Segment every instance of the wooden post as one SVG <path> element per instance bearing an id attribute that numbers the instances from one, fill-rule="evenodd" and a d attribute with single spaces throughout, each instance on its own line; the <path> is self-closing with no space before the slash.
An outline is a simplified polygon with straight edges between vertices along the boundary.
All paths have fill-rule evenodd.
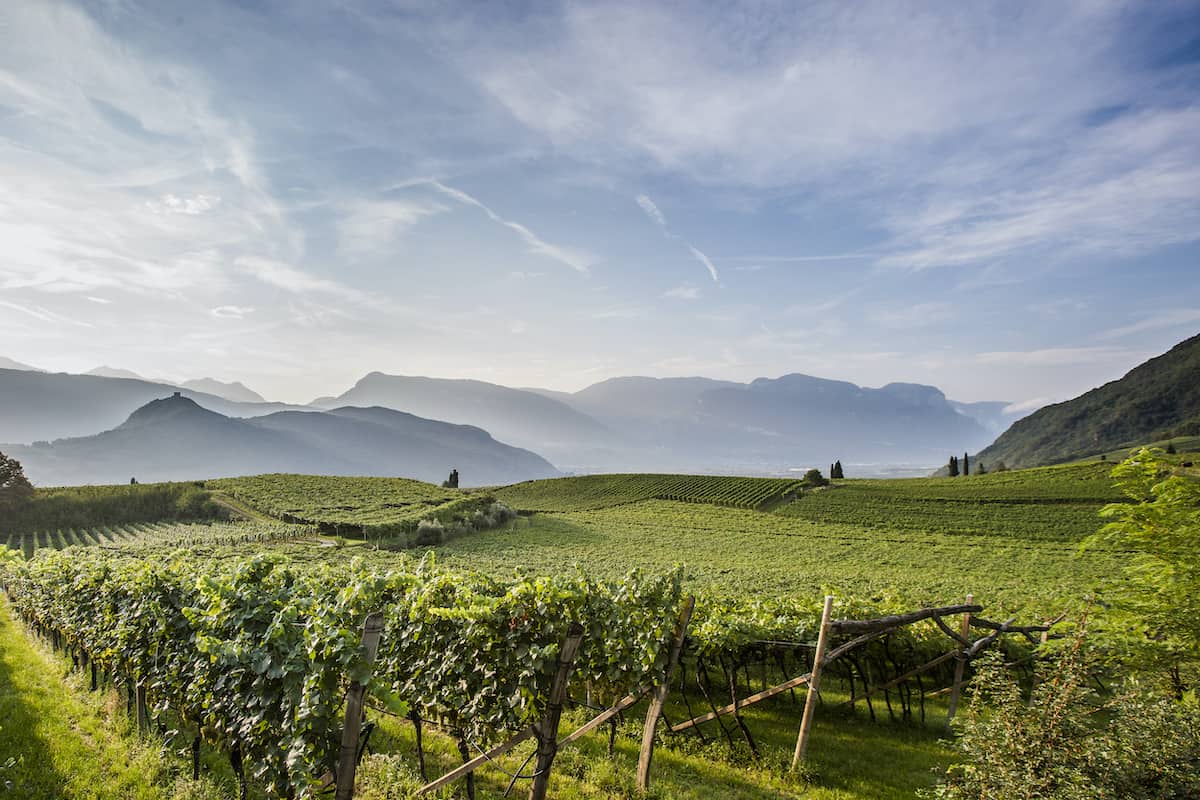
<path id="1" fill-rule="evenodd" d="M 557 751 L 558 726 L 561 715 L 563 702 L 566 696 L 571 669 L 583 634 L 583 627 L 578 623 L 572 623 L 559 655 L 558 666 L 552 685 L 545 717 L 536 727 L 537 745 L 537 756 L 534 775 L 529 795 L 529 800 L 545 800 L 548 788 L 549 773 Z"/>
<path id="2" fill-rule="evenodd" d="M 358 752 L 358 741 L 362 723 L 365 685 L 356 681 L 349 686 L 346 699 L 346 711 L 339 754 L 335 800 L 351 800 L 353 795 Z M 363 626 L 362 643 L 365 649 L 364 660 L 369 672 L 374 663 L 383 626 L 383 615 L 379 612 L 373 612 L 367 616 Z"/>
<path id="3" fill-rule="evenodd" d="M 954 678 L 951 691 L 946 726 L 948 731 L 956 713 L 961 694 L 961 690 L 967 659 L 967 654 L 964 650 L 962 657 L 956 662 Z M 969 636 L 970 628 L 971 612 L 964 612 L 960 630 L 961 636 L 965 639 Z M 968 594 L 966 600 L 968 605 L 972 604 L 974 595 Z"/>
<path id="4" fill-rule="evenodd" d="M 1038 651 L 1034 651 L 1032 660 L 1033 668 L 1033 672 L 1031 680 L 1030 694 L 1028 700 L 1028 707 L 1033 708 L 1035 701 L 1036 688 L 1038 684 Z M 1044 648 L 1048 641 L 1049 635 L 1049 629 L 1041 631 L 1039 649 Z"/>
<path id="5" fill-rule="evenodd" d="M 674 670 L 679 660 L 687 630 L 695 605 L 695 596 L 689 596 L 684 599 L 674 632 L 663 681 L 654 688 L 645 722 L 636 776 L 637 789 L 645 792 L 649 786 L 651 765 L 653 753 L 655 730 L 668 694 Z"/>
<path id="6" fill-rule="evenodd" d="M 137 725 L 139 734 L 144 735 L 149 731 L 149 723 L 146 694 L 146 688 L 144 684 L 140 682 L 136 684 L 135 695 Z"/>
<path id="7" fill-rule="evenodd" d="M 826 595 L 816 649 L 814 654 L 813 667 L 806 694 L 806 700 L 791 767 L 793 772 L 805 757 L 808 742 L 811 732 L 812 722 L 819 690 L 819 684 L 828 637 L 834 596 Z"/>

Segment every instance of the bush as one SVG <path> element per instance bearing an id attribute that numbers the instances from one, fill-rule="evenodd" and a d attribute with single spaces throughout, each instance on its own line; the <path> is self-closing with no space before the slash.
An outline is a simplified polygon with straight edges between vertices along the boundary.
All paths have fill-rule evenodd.
<path id="1" fill-rule="evenodd" d="M 1029 704 L 996 653 L 983 659 L 974 681 L 975 692 L 957 745 L 965 760 L 949 769 L 946 781 L 929 795 L 946 800 L 991 800 L 995 798 L 1045 798 L 1049 800 L 1137 800 L 1200 797 L 1200 709 L 1195 702 L 1180 703 L 1152 693 L 1131 682 L 1114 697 L 1101 698 L 1090 686 L 1081 633 L 1071 647 L 1045 665 L 1045 680 L 1038 685 Z"/>
<path id="2" fill-rule="evenodd" d="M 445 534 L 445 528 L 442 522 L 436 519 L 423 519 L 418 524 L 416 537 L 414 543 L 419 546 L 428 546 L 441 544 L 444 540 Z"/>
<path id="3" fill-rule="evenodd" d="M 829 480 L 823 476 L 819 469 L 813 468 L 806 471 L 801 482 L 805 487 L 819 487 L 829 485 Z"/>

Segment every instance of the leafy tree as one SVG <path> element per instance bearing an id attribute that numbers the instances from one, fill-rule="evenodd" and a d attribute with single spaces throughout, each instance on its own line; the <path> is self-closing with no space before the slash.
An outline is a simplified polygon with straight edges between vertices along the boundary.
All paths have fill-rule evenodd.
<path id="1" fill-rule="evenodd" d="M 802 480 L 802 484 L 806 486 L 813 487 L 825 486 L 829 484 L 829 480 L 822 475 L 819 469 L 813 468 L 806 471 Z"/>
<path id="2" fill-rule="evenodd" d="M 1177 453 L 1177 451 L 1173 442 L 1174 441 L 1169 441 L 1165 450 L 1166 454 L 1171 454 L 1173 455 Z"/>
<path id="3" fill-rule="evenodd" d="M 837 460 L 833 465 L 830 472 L 830 477 L 833 479 L 844 479 L 844 472 L 840 460 Z"/>
<path id="4" fill-rule="evenodd" d="M 977 463 L 976 470 L 976 475 L 983 475 L 987 473 L 983 462 L 981 461 Z"/>
<path id="5" fill-rule="evenodd" d="M 24 474 L 22 465 L 15 459 L 6 456 L 0 451 L 0 509 L 11 510 L 23 505 L 33 496 L 33 487 Z"/>
<path id="6" fill-rule="evenodd" d="M 1126 570 L 1126 580 L 1113 585 L 1111 591 L 1121 623 L 1142 635 L 1134 639 L 1167 659 L 1175 691 L 1181 696 L 1188 686 L 1181 670 L 1200 663 L 1200 481 L 1179 472 L 1160 449 L 1143 449 L 1114 468 L 1111 474 L 1129 501 L 1106 505 L 1100 513 L 1111 521 L 1084 542 L 1082 546 L 1110 545 L 1133 553 Z"/>
<path id="7" fill-rule="evenodd" d="M 955 477 L 959 475 L 959 464 L 956 456 L 951 456 L 948 465 L 948 472 L 950 477 Z"/>
<path id="8" fill-rule="evenodd" d="M 1041 678 L 1028 701 L 997 652 L 981 658 L 968 715 L 960 722 L 962 734 L 957 743 L 964 759 L 948 769 L 946 782 L 928 795 L 944 800 L 995 800 L 999 798 L 1044 798 L 1048 800 L 1135 800 L 1197 797 L 1200 790 L 1200 708 L 1194 703 L 1177 703 L 1130 682 L 1113 697 L 1098 695 L 1091 682 L 1081 632 L 1067 650 L 1051 658 L 1039 671 Z"/>

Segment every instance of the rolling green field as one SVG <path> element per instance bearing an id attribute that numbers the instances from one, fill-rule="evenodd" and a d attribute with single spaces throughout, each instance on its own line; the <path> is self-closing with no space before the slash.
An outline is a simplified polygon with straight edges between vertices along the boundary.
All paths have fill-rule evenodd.
<path id="1" fill-rule="evenodd" d="M 1078 549 L 1078 542 L 1099 527 L 1098 508 L 1120 498 L 1112 487 L 1107 464 L 1089 463 L 981 476 L 896 480 L 842 480 L 827 488 L 806 489 L 784 479 L 641 475 L 593 476 L 530 482 L 489 491 L 523 514 L 503 527 L 462 536 L 438 546 L 397 553 L 354 538 L 357 531 L 426 519 L 477 495 L 413 481 L 276 475 L 209 481 L 204 487 L 254 513 L 256 520 L 231 523 L 119 522 L 0 534 L 0 542 L 29 556 L 39 548 L 100 547 L 119 558 L 163 564 L 175 558 L 234 567 L 267 550 L 303 571 L 342 566 L 353 558 L 365 568 L 409 570 L 429 553 L 442 568 L 503 577 L 583 574 L 620 581 L 635 567 L 657 575 L 682 565 L 684 590 L 737 602 L 793 602 L 810 608 L 828 591 L 846 602 L 901 609 L 955 603 L 972 592 L 989 617 L 1036 621 L 1080 606 L 1103 581 L 1119 574 L 1124 552 Z M 909 721 L 868 720 L 865 710 L 839 708 L 850 688 L 840 677 L 825 687 L 809 772 L 797 777 L 786 770 L 800 709 L 785 694 L 745 712 L 765 757 L 753 761 L 736 735 L 711 725 L 704 743 L 691 737 L 669 736 L 656 755 L 657 798 L 788 797 L 834 800 L 914 797 L 918 789 L 929 788 L 954 757 L 936 720 L 944 713 L 943 699 L 929 701 L 929 722 Z M 556 796 L 572 798 L 631 797 L 641 709 L 636 706 L 619 728 L 613 760 L 607 759 L 605 730 L 589 736 L 555 763 Z M 367 759 L 362 786 L 364 798 L 409 797 L 399 788 L 420 785 L 411 765 L 412 726 L 384 715 L 373 717 L 379 726 L 372 747 L 386 754 Z M 460 758 L 453 742 L 436 730 L 425 732 L 430 763 L 449 770 Z M 499 769 L 480 772 L 480 797 L 502 797 L 509 778 Z M 745 675 L 747 692 L 783 678 L 786 673 L 754 671 Z M 500 761 L 509 772 L 521 769 L 528 746 Z M 331 524 L 346 525 L 347 540 L 335 540 L 320 530 Z M 667 717 L 680 720 L 693 712 L 671 700 Z M 567 718 L 580 723 L 588 714 L 577 708 Z M 228 786 L 230 775 L 216 766 L 218 779 Z"/>

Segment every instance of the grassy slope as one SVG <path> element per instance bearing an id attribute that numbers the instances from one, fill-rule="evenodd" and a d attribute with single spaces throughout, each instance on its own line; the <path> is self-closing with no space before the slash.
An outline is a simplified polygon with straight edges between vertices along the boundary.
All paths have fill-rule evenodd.
<path id="1" fill-rule="evenodd" d="M 157 747 L 137 743 L 128 719 L 118 711 L 115 693 L 86 693 L 77 676 L 67 676 L 64 662 L 33 644 L 13 620 L 6 602 L 0 599 L 0 797 L 84 800 L 151 800 L 175 796 L 203 797 L 199 788 L 177 794 Z M 17 762 L 9 767 L 2 766 L 10 756 Z M 12 788 L 5 792 L 6 781 L 12 781 Z"/>
<path id="2" fill-rule="evenodd" d="M 507 530 L 457 540 L 437 550 L 446 563 L 505 574 L 517 569 L 535 573 L 558 571 L 576 564 L 591 573 L 617 576 L 635 566 L 659 570 L 684 562 L 691 585 L 720 591 L 759 594 L 798 593 L 817 595 L 830 588 L 856 596 L 872 593 L 897 594 L 912 603 L 944 603 L 972 592 L 993 611 L 1004 610 L 1053 615 L 1065 604 L 1081 598 L 1103 579 L 1119 573 L 1121 554 L 1101 551 L 1078 552 L 1077 542 L 1098 528 L 1100 505 L 1118 499 L 1104 465 L 1082 465 L 959 478 L 840 482 L 836 488 L 811 493 L 770 513 L 646 499 L 613 507 L 533 515 Z"/>
<path id="3" fill-rule="evenodd" d="M 1175 346 L 1171 350 L 1136 367 L 1122 378 L 1092 390 L 1072 400 L 1048 406 L 1016 422 L 991 445 L 979 453 L 978 458 L 990 466 L 1001 460 L 1011 467 L 1057 463 L 1173 435 L 1194 435 L 1200 433 L 1200 335 L 1196 335 Z"/>

